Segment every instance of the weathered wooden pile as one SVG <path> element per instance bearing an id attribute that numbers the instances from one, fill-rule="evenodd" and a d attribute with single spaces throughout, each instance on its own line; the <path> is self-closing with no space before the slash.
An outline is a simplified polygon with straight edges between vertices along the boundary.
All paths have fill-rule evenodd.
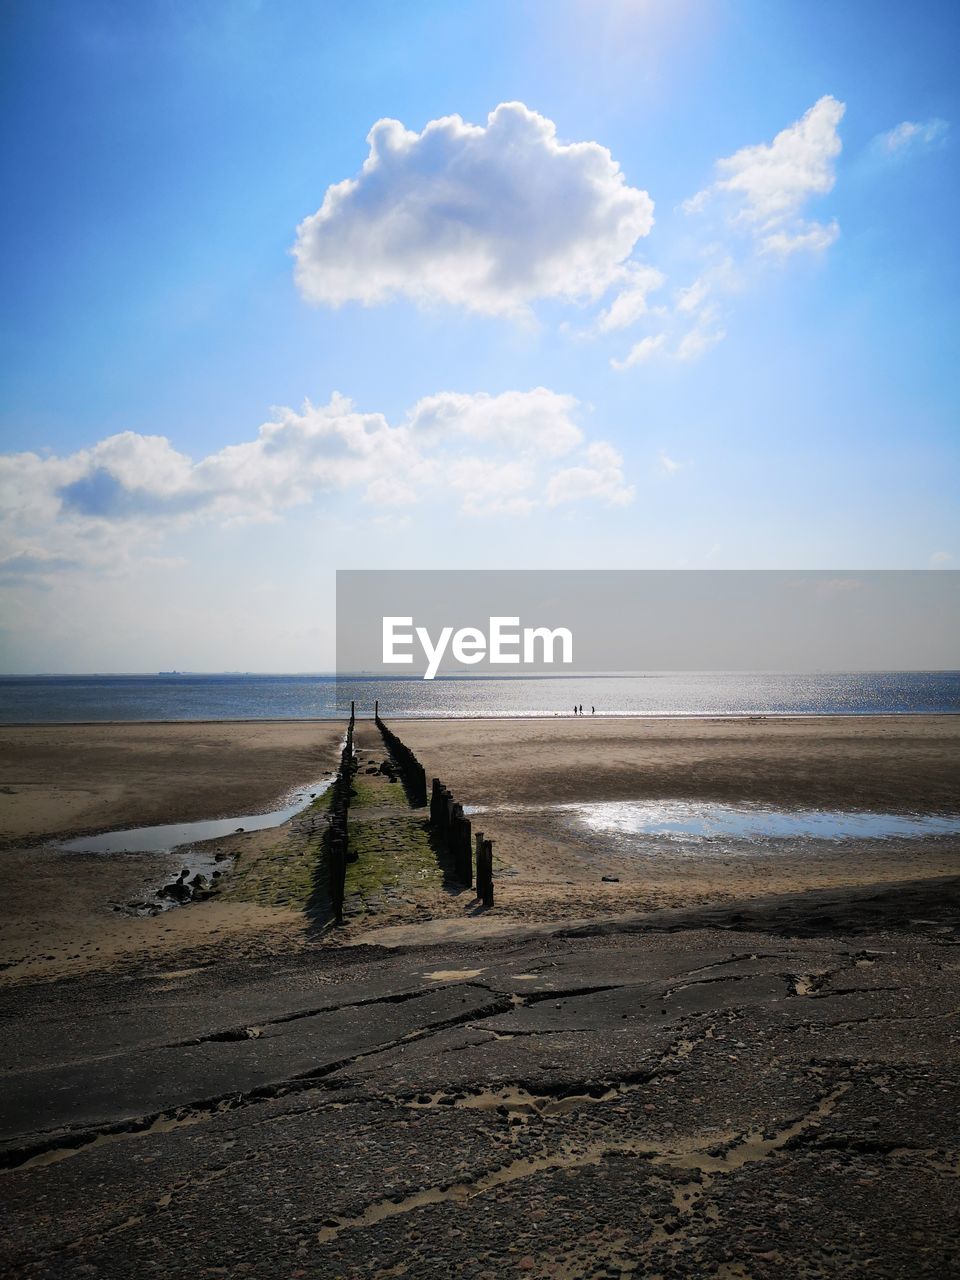
<path id="1" fill-rule="evenodd" d="M 417 808 L 425 806 L 427 802 L 426 777 L 425 770 L 411 749 L 404 744 L 386 725 L 379 716 L 378 703 L 375 703 L 375 722 L 383 738 L 391 758 L 395 763 L 408 797 L 412 806 Z"/>
<path id="2" fill-rule="evenodd" d="M 476 863 L 476 897 L 486 908 L 494 905 L 492 858 L 493 841 L 484 837 L 482 831 L 473 835 L 470 821 L 464 813 L 463 807 L 439 779 L 433 777 L 430 798 L 430 828 L 440 852 L 448 859 L 458 882 L 468 887 L 473 884 L 474 842 Z M 355 860 L 350 854 L 347 835 L 347 821 L 353 779 L 357 766 L 353 745 L 354 706 L 351 702 L 351 712 L 339 769 L 331 790 L 328 842 L 331 898 L 336 922 L 342 924 L 347 862 Z M 376 702 L 374 719 L 399 774 L 410 802 L 416 808 L 427 804 L 426 771 L 414 753 L 382 720 Z"/>
<path id="3" fill-rule="evenodd" d="M 494 889 L 492 855 L 493 841 L 489 839 L 485 839 L 482 832 L 477 832 L 475 837 L 476 843 L 476 897 L 486 907 L 492 907 L 494 903 Z"/>
<path id="4" fill-rule="evenodd" d="M 330 818 L 327 832 L 330 891 L 335 920 L 339 924 L 343 923 L 343 909 L 345 890 L 346 867 L 348 862 L 356 859 L 356 855 L 350 856 L 348 841 L 348 814 L 353 778 L 357 768 L 353 742 L 355 717 L 352 703 L 351 714 L 347 729 L 338 772 L 332 786 L 329 812 Z"/>
<path id="5" fill-rule="evenodd" d="M 464 814 L 462 805 L 455 801 L 449 789 L 437 778 L 433 778 L 430 803 L 430 818 L 431 828 L 443 851 L 452 863 L 457 881 L 467 886 L 473 884 L 471 823 Z"/>

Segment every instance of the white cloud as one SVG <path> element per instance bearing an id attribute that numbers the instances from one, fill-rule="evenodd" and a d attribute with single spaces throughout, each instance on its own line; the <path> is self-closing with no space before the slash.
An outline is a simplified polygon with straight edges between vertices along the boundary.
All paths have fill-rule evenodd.
<path id="1" fill-rule="evenodd" d="M 890 130 L 876 135 L 871 144 L 875 153 L 887 158 L 902 158 L 908 154 L 941 145 L 945 142 L 950 123 L 943 119 L 935 117 L 923 122 L 903 121 Z"/>
<path id="2" fill-rule="evenodd" d="M 683 464 L 670 457 L 665 451 L 661 449 L 658 455 L 659 462 L 662 470 L 668 474 L 673 474 L 680 470 Z"/>
<path id="3" fill-rule="evenodd" d="M 774 232 L 762 239 L 759 245 L 760 252 L 786 256 L 799 251 L 818 252 L 826 249 L 836 242 L 840 233 L 839 226 L 835 218 L 828 226 L 814 222 L 793 232 L 781 231 Z"/>
<path id="4" fill-rule="evenodd" d="M 835 185 L 835 162 L 842 148 L 838 127 L 846 106 L 830 95 L 824 96 L 799 119 L 777 134 L 771 143 L 751 144 L 716 162 L 717 180 L 683 204 L 687 213 L 701 213 L 711 199 L 722 195 L 733 201 L 733 221 L 747 226 L 760 241 L 765 252 L 793 252 L 799 249 L 823 249 L 837 237 L 836 222 L 829 227 L 799 221 L 802 209 L 811 198 L 829 193 Z"/>
<path id="5" fill-rule="evenodd" d="M 499 461 L 474 456 L 459 458 L 449 466 L 448 473 L 449 484 L 463 494 L 463 510 L 471 514 L 491 514 L 495 513 L 526 514 L 537 504 L 531 494 L 537 482 L 537 470 L 533 459 L 529 457 L 511 461 Z"/>
<path id="6" fill-rule="evenodd" d="M 414 504 L 417 500 L 417 494 L 414 488 L 408 483 L 397 478 L 384 476 L 371 481 L 364 494 L 364 499 L 372 504 L 379 506 L 397 507 Z"/>
<path id="7" fill-rule="evenodd" d="M 743 216 L 763 226 L 779 223 L 797 212 L 810 196 L 827 194 L 835 184 L 834 162 L 842 148 L 837 128 L 845 110 L 845 105 L 828 95 L 822 98 L 799 120 L 777 134 L 772 143 L 745 147 L 732 156 L 718 161 L 718 189 L 739 195 L 743 201 Z"/>
<path id="8" fill-rule="evenodd" d="M 723 340 L 726 335 L 725 330 L 716 326 L 713 312 L 705 312 L 696 326 L 682 337 L 676 347 L 675 358 L 681 361 L 691 361 L 697 359 Z"/>
<path id="9" fill-rule="evenodd" d="M 719 307 L 709 301 L 712 286 L 704 276 L 685 289 L 680 290 L 672 315 L 669 319 L 670 333 L 664 331 L 646 336 L 634 345 L 623 360 L 611 359 L 611 367 L 620 372 L 655 359 L 689 362 L 696 360 L 723 340 L 727 332 L 721 327 Z"/>
<path id="10" fill-rule="evenodd" d="M 591 499 L 615 506 L 626 505 L 632 501 L 635 493 L 634 487 L 626 485 L 622 468 L 622 458 L 614 448 L 605 442 L 598 442 L 587 447 L 587 464 L 563 469 L 557 472 L 550 478 L 547 488 L 547 504 L 552 506 Z"/>
<path id="11" fill-rule="evenodd" d="M 370 306 L 402 295 L 420 302 L 447 302 L 490 314 L 517 314 L 537 298 L 595 299 L 623 277 L 624 265 L 639 238 L 648 234 L 653 224 L 653 201 L 645 191 L 629 186 L 609 151 L 597 142 L 560 143 L 553 122 L 518 102 L 498 105 L 483 126 L 468 124 L 456 115 L 430 121 L 419 135 L 390 118 L 378 121 L 368 134 L 369 154 L 358 176 L 328 187 L 321 208 L 299 225 L 295 247 L 297 285 L 310 301 L 335 306 L 353 300 Z"/>
<path id="12" fill-rule="evenodd" d="M 678 291 L 675 309 L 678 313 L 688 314 L 697 312 L 705 301 L 711 290 L 711 283 L 702 275 L 689 286 Z"/>
<path id="13" fill-rule="evenodd" d="M 650 335 L 642 339 L 633 346 L 623 360 L 611 359 L 610 364 L 617 371 L 624 371 L 638 364 L 650 360 L 662 352 L 666 341 L 666 336 L 663 332 L 655 335 Z"/>
<path id="14" fill-rule="evenodd" d="M 447 392 L 421 399 L 410 413 L 410 424 L 419 437 L 445 438 L 463 436 L 493 444 L 530 448 L 555 456 L 565 453 L 582 441 L 582 432 L 572 419 L 577 403 L 573 396 L 561 395 L 541 387 L 528 392 L 510 391 L 494 396 L 485 393 L 461 394 Z"/>
<path id="15" fill-rule="evenodd" d="M 675 290 L 670 306 L 647 308 L 645 296 L 631 319 L 655 313 L 657 329 L 633 345 L 624 358 L 612 358 L 611 367 L 621 372 L 656 359 L 689 362 L 697 360 L 725 339 L 725 304 L 730 295 L 740 291 L 749 277 L 757 278 L 763 262 L 804 253 L 823 252 L 838 239 L 840 231 L 836 218 L 825 224 L 802 216 L 808 200 L 828 193 L 836 183 L 835 162 L 842 148 L 838 128 L 846 106 L 828 94 L 769 142 L 746 146 L 716 162 L 715 181 L 681 205 L 687 214 L 702 214 L 712 205 L 718 209 L 726 226 L 720 231 L 714 218 L 706 222 L 711 238 L 699 251 L 707 264 L 689 285 Z M 606 318 L 614 313 L 617 301 L 600 317 L 603 328 L 614 328 Z M 748 254 L 741 249 L 745 237 Z"/>
<path id="16" fill-rule="evenodd" d="M 703 212 L 709 202 L 711 194 L 711 188 L 707 187 L 697 192 L 683 201 L 680 206 L 684 212 L 691 215 Z"/>
<path id="17" fill-rule="evenodd" d="M 133 558 L 163 534 L 201 520 L 225 524 L 279 519 L 284 511 L 324 494 L 350 492 L 379 507 L 411 506 L 425 496 L 458 495 L 462 510 L 523 512 L 558 500 L 556 476 L 550 470 L 557 458 L 568 458 L 583 471 L 582 495 L 609 502 L 626 500 L 619 455 L 602 442 L 587 443 L 575 418 L 580 406 L 574 398 L 540 387 L 526 392 L 508 391 L 499 395 L 442 393 L 419 400 L 396 426 L 379 413 L 363 413 L 338 393 L 325 405 L 305 404 L 301 410 L 279 409 L 253 439 L 228 446 L 197 461 L 176 450 L 166 438 L 125 432 L 70 455 L 43 458 L 33 453 L 0 455 L 0 577 L 49 577 L 82 566 L 104 569 Z"/>
<path id="18" fill-rule="evenodd" d="M 626 282 L 614 298 L 610 306 L 601 313 L 597 321 L 597 327 L 601 334 L 625 328 L 633 324 L 648 311 L 648 294 L 662 287 L 666 279 L 662 272 L 648 265 L 638 264 L 629 264 L 624 273 Z"/>

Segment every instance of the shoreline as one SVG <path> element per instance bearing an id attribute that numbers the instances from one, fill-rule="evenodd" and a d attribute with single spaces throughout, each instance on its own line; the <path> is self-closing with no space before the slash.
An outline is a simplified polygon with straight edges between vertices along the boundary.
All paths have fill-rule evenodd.
<path id="1" fill-rule="evenodd" d="M 532 721 L 550 723 L 557 721 L 668 721 L 797 719 L 805 722 L 813 720 L 864 720 L 914 718 L 922 720 L 944 717 L 960 717 L 960 710 L 912 711 L 883 710 L 874 712 L 782 712 L 766 711 L 744 712 L 609 713 L 575 716 L 566 712 L 549 715 L 517 715 L 503 714 L 494 716 L 436 715 L 414 715 L 408 712 L 393 717 L 399 722 L 408 721 L 484 723 L 502 721 Z M 336 716 L 322 717 L 260 717 L 201 719 L 131 719 L 0 721 L 0 729 L 59 728 L 77 728 L 95 726 L 231 725 L 298 724 L 323 725 L 345 721 L 350 716 L 345 712 Z M 356 714 L 355 721 L 374 723 L 373 715 Z"/>

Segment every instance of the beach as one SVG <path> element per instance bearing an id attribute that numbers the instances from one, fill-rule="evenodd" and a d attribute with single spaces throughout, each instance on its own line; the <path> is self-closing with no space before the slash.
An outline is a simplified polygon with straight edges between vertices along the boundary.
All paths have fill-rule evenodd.
<path id="1" fill-rule="evenodd" d="M 481 910 L 472 890 L 453 883 L 389 767 L 380 733 L 369 719 L 356 722 L 346 924 L 335 927 L 323 899 L 324 795 L 278 828 L 235 832 L 209 846 L 224 872 L 212 897 L 159 911 L 154 889 L 197 853 L 65 853 L 57 840 L 88 831 L 254 813 L 337 768 L 344 725 L 328 721 L 39 726 L 0 728 L 0 796 L 6 812 L 0 860 L 0 1016 L 6 1028 L 0 1108 L 0 1183 L 13 1212 L 0 1234 L 0 1268 L 16 1278 L 242 1275 L 445 1278 L 707 1276 L 720 1280 L 773 1280 L 777 1275 L 909 1277 L 949 1275 L 960 1241 L 953 1210 L 958 1152 L 955 1039 L 960 840 L 957 836 L 632 843 L 583 829 L 580 808 L 639 800 L 885 816 L 955 815 L 960 723 L 950 716 L 824 719 L 391 721 L 390 726 L 451 789 L 494 843 L 495 907 Z"/>
<path id="2" fill-rule="evenodd" d="M 119 723 L 0 726 L 0 839 L 6 845 L 67 836 L 91 831 L 201 819 L 267 809 L 292 788 L 317 779 L 334 765 L 343 727 L 335 722 L 245 721 L 192 723 Z"/>
<path id="3" fill-rule="evenodd" d="M 394 945 L 455 936 L 469 938 L 558 922 L 821 888 L 878 884 L 956 873 L 958 840 L 951 838 L 756 843 L 748 857 L 710 847 L 677 851 L 661 843 L 655 857 L 637 857 L 602 839 L 587 840 L 549 806 L 651 797 L 890 812 L 948 813 L 960 809 L 955 781 L 960 750 L 960 717 L 886 717 L 855 718 L 436 720 L 391 721 L 392 726 L 464 805 L 487 807 L 473 822 L 495 841 L 497 907 L 478 917 L 469 894 L 452 894 L 439 876 L 415 885 L 401 900 L 383 900 L 355 912 L 337 938 Z M 250 722 L 0 726 L 0 804 L 5 892 L 0 907 L 0 981 L 67 974 L 192 948 L 210 954 L 239 945 L 248 950 L 310 944 L 314 929 L 302 892 L 238 893 L 226 865 L 226 891 L 209 901 L 153 916 L 130 914 L 128 903 L 147 900 L 181 865 L 177 854 L 67 854 L 55 842 L 85 832 L 250 813 L 272 808 L 292 789 L 330 775 L 336 766 L 343 726 L 331 721 Z M 282 828 L 239 836 L 213 844 L 252 868 L 316 854 L 297 836 L 297 821 Z M 358 720 L 357 742 L 367 764 L 383 759 L 384 747 L 371 721 Z"/>

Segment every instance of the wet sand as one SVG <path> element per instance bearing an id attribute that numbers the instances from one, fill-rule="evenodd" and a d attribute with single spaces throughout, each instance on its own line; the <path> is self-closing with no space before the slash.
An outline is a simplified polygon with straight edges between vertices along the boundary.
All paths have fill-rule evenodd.
<path id="1" fill-rule="evenodd" d="M 110 723 L 68 725 L 0 726 L 0 847 L 108 829 L 205 819 L 268 810 L 290 789 L 323 776 L 335 767 L 343 725 L 329 721 L 242 722 Z"/>
<path id="2" fill-rule="evenodd" d="M 389 720 L 390 727 L 417 753 L 430 776 L 437 773 L 465 803 L 491 805 L 656 798 L 696 798 L 730 802 L 761 801 L 774 805 L 916 812 L 956 812 L 960 803 L 960 716 L 681 718 L 569 718 L 533 720 Z"/>
<path id="3" fill-rule="evenodd" d="M 337 940 L 396 944 L 505 934 L 546 925 L 781 894 L 953 875 L 960 865 L 960 839 L 758 842 L 748 857 L 715 846 L 698 853 L 657 848 L 656 856 L 639 857 L 600 837 L 589 837 L 563 814 L 510 812 L 510 805 L 655 797 L 930 813 L 960 812 L 960 716 L 809 719 L 390 721 L 391 725 L 463 803 L 495 806 L 473 824 L 495 840 L 497 903 L 493 913 L 477 914 L 470 894 L 441 890 L 352 920 Z M 56 976 L 188 951 L 206 954 L 309 944 L 312 926 L 296 903 L 267 905 L 217 899 L 146 919 L 123 913 L 129 901 L 149 896 L 180 866 L 178 855 L 81 856 L 61 854 L 49 842 L 65 835 L 127 826 L 204 818 L 270 809 L 287 790 L 328 772 L 336 763 L 342 726 L 338 721 L 6 727 L 0 730 L 0 854 L 5 890 L 0 901 L 0 981 Z M 292 836 L 289 827 L 230 839 L 226 846 L 254 859 Z M 372 760 L 384 752 L 371 722 L 360 721 L 357 741 Z"/>
<path id="4" fill-rule="evenodd" d="M 60 853 L 52 842 L 81 833 L 269 811 L 293 788 L 329 774 L 336 768 L 343 728 L 339 722 L 232 722 L 0 726 L 0 870 L 5 888 L 0 898 L 0 983 L 88 972 L 121 964 L 136 964 L 185 951 L 212 959 L 224 952 L 269 954 L 303 935 L 304 922 L 300 911 L 240 902 L 210 902 L 145 918 L 124 912 L 130 902 L 153 899 L 156 888 L 175 876 L 183 860 L 178 854 L 85 855 Z M 239 837 L 215 845 L 252 856 L 276 838 L 278 829 Z"/>
<path id="5" fill-rule="evenodd" d="M 785 894 L 956 874 L 960 865 L 960 836 L 903 840 L 756 840 L 748 849 L 723 840 L 677 848 L 664 841 L 648 841 L 649 856 L 622 847 L 611 837 L 589 832 L 570 814 L 548 810 L 553 805 L 650 798 L 901 813 L 959 813 L 960 805 L 960 716 L 844 718 L 576 719 L 473 721 L 390 720 L 390 725 L 417 754 L 430 777 L 439 775 L 463 804 L 485 806 L 472 823 L 495 841 L 498 916 L 520 921 L 559 920 L 732 901 L 767 894 Z M 392 944 L 403 940 L 403 932 L 376 924 L 363 938 Z M 538 811 L 511 811 L 512 806 L 543 805 Z"/>

